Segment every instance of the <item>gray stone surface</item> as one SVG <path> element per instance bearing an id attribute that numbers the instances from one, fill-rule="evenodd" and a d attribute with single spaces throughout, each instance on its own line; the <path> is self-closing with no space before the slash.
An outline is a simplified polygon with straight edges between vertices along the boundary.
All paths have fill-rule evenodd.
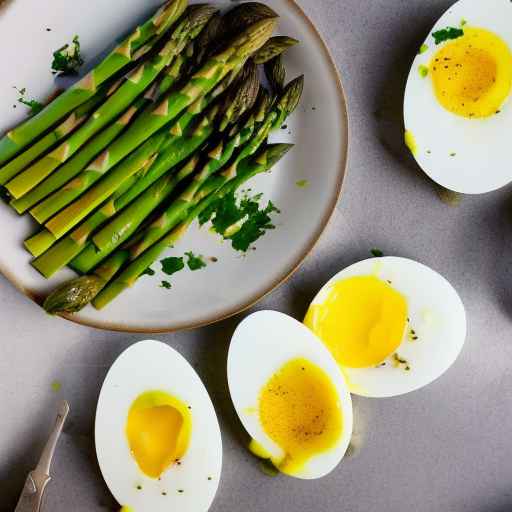
<path id="1" fill-rule="evenodd" d="M 466 304 L 470 331 L 464 351 L 454 367 L 436 383 L 411 395 L 385 400 L 354 399 L 359 450 L 328 477 L 314 482 L 264 477 L 241 444 L 241 429 L 229 399 L 225 377 L 225 363 L 229 337 L 240 317 L 208 328 L 180 334 L 154 336 L 178 349 L 194 365 L 209 389 L 221 421 L 225 455 L 222 481 L 212 511 L 264 511 L 429 512 L 433 511 L 500 512 L 512 510 L 512 370 L 512 271 L 509 263 L 512 251 L 511 187 L 482 197 L 466 197 L 456 209 L 440 202 L 431 183 L 418 170 L 401 145 L 401 99 L 408 64 L 422 38 L 440 14 L 451 4 L 451 0 L 300 0 L 327 40 L 340 67 L 349 101 L 352 141 L 348 175 L 337 211 L 314 253 L 309 257 L 298 274 L 256 307 L 278 309 L 300 318 L 317 289 L 340 268 L 368 256 L 371 247 L 379 247 L 386 253 L 414 258 L 440 271 L 456 286 Z M 4 280 L 0 280 L 0 490 L 0 511 L 12 511 L 27 472 L 33 467 L 50 426 L 57 398 L 66 396 L 73 410 L 58 449 L 44 511 L 89 512 L 115 510 L 115 503 L 104 485 L 95 460 L 93 438 L 94 412 L 99 389 L 108 368 L 121 351 L 144 336 L 95 331 L 47 317 Z M 52 392 L 51 381 L 61 381 L 61 392 Z"/>

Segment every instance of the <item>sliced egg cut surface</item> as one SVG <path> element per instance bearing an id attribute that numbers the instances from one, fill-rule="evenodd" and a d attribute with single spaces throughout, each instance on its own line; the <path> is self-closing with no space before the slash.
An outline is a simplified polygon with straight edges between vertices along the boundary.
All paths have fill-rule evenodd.
<path id="1" fill-rule="evenodd" d="M 151 478 L 158 478 L 169 467 L 184 456 L 188 447 L 192 425 L 191 414 L 188 406 L 176 398 L 163 391 L 148 391 L 139 396 L 133 403 L 129 410 L 126 425 L 126 433 L 131 451 L 141 471 Z"/>
<path id="2" fill-rule="evenodd" d="M 466 318 L 463 303 L 454 288 L 439 274 L 426 266 L 408 259 L 392 257 L 366 259 L 348 267 L 332 278 L 320 291 L 313 301 L 305 317 L 305 324 L 323 341 L 336 359 L 347 380 L 351 393 L 370 397 L 387 397 L 403 394 L 420 388 L 430 383 L 444 373 L 453 363 L 461 351 L 466 335 Z M 363 283 L 376 283 L 369 287 Z"/>
<path id="3" fill-rule="evenodd" d="M 309 309 L 305 322 L 324 342 L 340 365 L 355 368 L 370 367 L 380 363 L 388 356 L 393 353 L 400 344 L 407 324 L 407 302 L 405 297 L 384 281 L 373 275 L 354 277 L 339 281 L 332 286 L 322 305 L 314 305 Z"/>
<path id="4" fill-rule="evenodd" d="M 333 470 L 343 457 L 350 441 L 352 430 L 352 408 L 350 396 L 343 376 L 336 363 L 322 343 L 301 323 L 286 315 L 273 311 L 260 311 L 249 316 L 237 327 L 231 342 L 228 358 L 228 379 L 231 396 L 236 410 L 245 428 L 253 440 L 250 449 L 261 457 L 271 459 L 281 472 L 294 477 L 306 479 L 320 478 Z"/>
<path id="5" fill-rule="evenodd" d="M 116 500 L 128 510 L 135 512 L 150 510 L 154 512 L 173 510 L 189 512 L 206 512 L 212 503 L 220 480 L 222 461 L 222 450 L 220 430 L 213 406 L 206 390 L 199 377 L 185 359 L 177 351 L 158 341 L 143 341 L 133 345 L 120 355 L 107 374 L 98 401 L 95 428 L 96 451 L 103 477 Z"/>
<path id="6" fill-rule="evenodd" d="M 512 169 L 508 163 L 509 143 L 507 134 L 512 126 L 512 106 L 510 100 L 512 85 L 512 33 L 510 29 L 512 21 L 512 3 L 508 0 L 460 0 L 451 7 L 434 26 L 413 63 L 406 87 L 404 106 L 405 142 L 421 167 L 433 180 L 448 189 L 467 194 L 485 193 L 500 188 L 512 181 Z M 449 35 L 440 38 L 443 33 Z"/>

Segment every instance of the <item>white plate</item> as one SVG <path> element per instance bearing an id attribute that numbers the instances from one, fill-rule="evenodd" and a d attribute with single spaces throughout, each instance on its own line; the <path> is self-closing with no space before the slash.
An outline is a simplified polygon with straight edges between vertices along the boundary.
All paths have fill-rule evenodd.
<path id="1" fill-rule="evenodd" d="M 70 319 L 93 327 L 126 331 L 155 332 L 197 327 L 232 315 L 250 306 L 281 283 L 295 271 L 321 235 L 337 202 L 345 172 L 348 144 L 348 121 L 345 97 L 334 62 L 320 36 L 311 22 L 292 0 L 267 0 L 267 4 L 281 15 L 278 32 L 300 39 L 301 44 L 291 49 L 284 57 L 289 79 L 305 73 L 305 89 L 300 106 L 287 123 L 288 127 L 273 136 L 273 141 L 292 142 L 297 145 L 270 174 L 257 177 L 248 186 L 276 204 L 282 212 L 274 218 L 278 229 L 269 232 L 255 244 L 257 249 L 242 257 L 206 229 L 200 231 L 195 225 L 176 247 L 163 256 L 181 256 L 187 251 L 218 258 L 218 262 L 196 272 L 182 271 L 172 276 L 172 290 L 158 287 L 165 274 L 160 274 L 160 264 L 153 265 L 157 275 L 142 277 L 133 288 L 124 293 L 101 312 L 89 306 Z M 111 44 L 113 35 L 124 33 L 158 6 L 161 0 L 117 0 L 89 0 L 76 9 L 75 1 L 53 0 L 51 9 L 40 0 L 17 0 L 0 7 L 0 58 L 7 73 L 0 74 L 0 133 L 22 120 L 23 107 L 13 108 L 17 98 L 13 85 L 27 88 L 28 95 L 35 98 L 46 98 L 55 87 L 50 70 L 52 51 L 79 33 L 84 55 L 89 60 Z M 28 296 L 37 301 L 58 284 L 74 275 L 66 270 L 47 282 L 29 265 L 30 257 L 21 244 L 35 230 L 27 216 L 19 218 L 7 205 L 0 203 L 0 229 L 2 233 L 2 250 L 0 254 L 0 271 Z M 310 185 L 302 189 L 295 184 L 306 179 Z M 212 2 L 225 7 L 227 2 Z"/>

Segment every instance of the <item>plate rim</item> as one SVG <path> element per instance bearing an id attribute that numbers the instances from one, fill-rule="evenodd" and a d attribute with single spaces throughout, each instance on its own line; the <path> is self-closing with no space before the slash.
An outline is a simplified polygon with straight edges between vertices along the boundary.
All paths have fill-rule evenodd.
<path id="1" fill-rule="evenodd" d="M 128 326 L 118 323 L 113 323 L 84 319 L 79 316 L 70 314 L 60 314 L 56 316 L 79 325 L 106 331 L 147 334 L 157 334 L 191 330 L 207 326 L 222 321 L 238 314 L 252 307 L 291 278 L 314 249 L 322 235 L 330 223 L 341 195 L 347 173 L 349 148 L 351 139 L 349 115 L 347 97 L 342 81 L 340 72 L 329 48 L 322 35 L 313 22 L 295 0 L 286 0 L 288 7 L 296 12 L 306 23 L 310 32 L 318 41 L 330 68 L 332 78 L 336 84 L 338 100 L 345 132 L 347 136 L 346 143 L 342 149 L 340 160 L 336 165 L 339 169 L 336 187 L 329 205 L 319 227 L 313 234 L 298 257 L 286 271 L 282 273 L 262 292 L 257 292 L 235 306 L 227 308 L 222 312 L 192 322 L 176 323 L 153 328 L 148 326 Z M 43 300 L 42 296 L 37 292 L 24 286 L 13 274 L 9 269 L 0 264 L 0 273 L 13 285 L 27 297 L 40 306 Z M 3 7 L 3 0 L 0 0 L 0 7 Z"/>

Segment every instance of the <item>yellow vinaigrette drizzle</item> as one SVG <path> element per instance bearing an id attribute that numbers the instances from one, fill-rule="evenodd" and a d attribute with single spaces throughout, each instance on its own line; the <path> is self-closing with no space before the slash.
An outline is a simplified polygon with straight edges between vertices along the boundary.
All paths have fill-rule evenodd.
<path id="1" fill-rule="evenodd" d="M 259 401 L 259 415 L 261 424 L 265 432 L 284 452 L 283 460 L 273 460 L 274 464 L 284 473 L 292 475 L 300 471 L 311 458 L 332 448 L 340 438 L 342 433 L 342 415 L 336 388 L 324 371 L 312 363 L 304 359 L 294 359 L 285 364 L 281 369 L 272 376 L 260 392 Z"/>

